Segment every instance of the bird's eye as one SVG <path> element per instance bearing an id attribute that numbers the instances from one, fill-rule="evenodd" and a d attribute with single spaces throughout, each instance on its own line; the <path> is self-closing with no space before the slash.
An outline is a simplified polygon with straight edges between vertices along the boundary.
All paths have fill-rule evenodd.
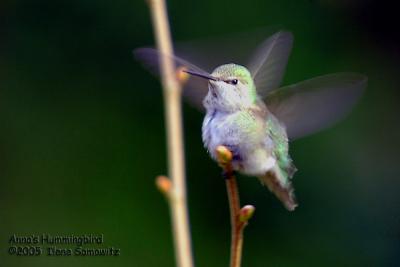
<path id="1" fill-rule="evenodd" d="M 233 79 L 231 80 L 227 80 L 226 82 L 233 85 L 237 85 L 238 84 L 238 80 L 237 79 Z"/>

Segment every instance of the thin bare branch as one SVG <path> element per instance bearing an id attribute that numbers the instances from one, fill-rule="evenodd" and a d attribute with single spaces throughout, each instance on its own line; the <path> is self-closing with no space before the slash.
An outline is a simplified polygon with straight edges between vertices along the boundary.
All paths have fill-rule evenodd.
<path id="1" fill-rule="evenodd" d="M 165 115 L 167 134 L 169 177 L 171 178 L 172 188 L 169 199 L 172 221 L 173 233 L 175 248 L 175 255 L 178 267 L 192 267 L 193 263 L 190 236 L 188 213 L 186 199 L 185 168 L 182 127 L 181 102 L 181 89 L 175 75 L 173 62 L 167 57 L 161 57 L 161 64 L 162 81 L 164 96 Z M 148 0 L 149 7 L 151 11 L 152 21 L 157 45 L 158 49 L 162 54 L 173 55 L 173 51 L 169 27 L 166 5 L 164 0 Z"/>
<path id="2" fill-rule="evenodd" d="M 230 267 L 240 267 L 241 263 L 243 240 L 243 231 L 249 220 L 254 213 L 255 209 L 253 206 L 249 205 L 244 206 L 241 210 L 240 205 L 240 199 L 235 175 L 234 174 L 231 162 L 233 157 L 232 153 L 229 149 L 224 146 L 218 146 L 216 151 L 219 165 L 223 168 L 227 191 L 230 210 L 231 226 L 231 246 Z"/>

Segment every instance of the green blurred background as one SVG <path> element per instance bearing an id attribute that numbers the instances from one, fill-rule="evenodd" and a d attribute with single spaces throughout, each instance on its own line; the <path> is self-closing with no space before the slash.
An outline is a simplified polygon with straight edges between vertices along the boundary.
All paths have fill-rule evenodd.
<path id="1" fill-rule="evenodd" d="M 163 102 L 159 82 L 132 59 L 131 49 L 154 43 L 149 13 L 145 1 L 86 1 L 17 0 L 1 2 L 0 77 L 0 266 L 174 266 L 168 207 L 154 185 L 154 176 L 167 173 L 163 115 Z M 298 169 L 294 181 L 300 206 L 291 214 L 254 178 L 240 177 L 240 190 L 243 204 L 254 204 L 258 210 L 245 232 L 243 266 L 399 266 L 400 256 L 399 138 L 399 75 L 400 43 L 395 5 L 388 1 L 281 0 L 277 1 L 168 1 L 169 12 L 174 39 L 187 40 L 254 29 L 265 26 L 279 24 L 292 31 L 296 39 L 285 78 L 286 84 L 323 74 L 340 71 L 355 71 L 369 75 L 369 87 L 354 111 L 341 123 L 328 130 L 292 143 L 291 154 Z M 190 217 L 196 266 L 228 266 L 230 229 L 225 187 L 219 168 L 210 159 L 202 145 L 200 132 L 203 114 L 184 104 L 185 140 Z M 20 257 L 7 255 L 8 240 L 13 233 L 21 235 L 48 233 L 53 235 L 103 233 L 105 245 L 121 248 L 120 257 Z"/>

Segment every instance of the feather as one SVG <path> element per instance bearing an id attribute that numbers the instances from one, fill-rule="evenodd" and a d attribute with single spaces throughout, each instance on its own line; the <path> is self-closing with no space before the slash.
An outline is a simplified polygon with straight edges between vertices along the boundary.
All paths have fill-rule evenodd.
<path id="1" fill-rule="evenodd" d="M 289 211 L 292 211 L 298 206 L 294 192 L 294 190 L 290 180 L 286 177 L 284 175 L 278 166 L 275 166 L 272 170 L 268 171 L 264 176 L 259 177 L 262 183 L 267 186 L 270 191 L 275 194 L 275 195 L 283 204 Z"/>

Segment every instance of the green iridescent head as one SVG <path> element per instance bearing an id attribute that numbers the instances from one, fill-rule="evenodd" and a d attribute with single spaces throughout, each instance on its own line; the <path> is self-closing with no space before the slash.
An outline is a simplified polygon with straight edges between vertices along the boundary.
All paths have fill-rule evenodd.
<path id="1" fill-rule="evenodd" d="M 244 84 L 248 85 L 249 86 L 253 84 L 253 80 L 249 71 L 246 67 L 239 65 L 231 63 L 232 64 L 228 64 L 222 65 L 218 67 L 212 72 L 211 76 L 224 80 L 230 79 L 234 78 L 237 79 Z"/>
<path id="2" fill-rule="evenodd" d="M 257 97 L 255 86 L 250 72 L 245 67 L 235 64 L 226 64 L 218 67 L 212 72 L 211 76 L 215 78 L 215 80 L 209 80 L 209 92 L 204 102 L 205 107 L 214 107 L 218 109 L 229 111 L 247 108 L 255 104 Z"/>

